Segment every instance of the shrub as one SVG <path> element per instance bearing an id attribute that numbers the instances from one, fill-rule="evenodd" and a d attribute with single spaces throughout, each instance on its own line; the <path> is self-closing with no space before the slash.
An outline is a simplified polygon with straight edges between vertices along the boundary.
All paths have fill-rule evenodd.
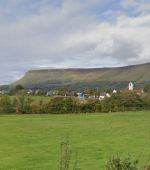
<path id="1" fill-rule="evenodd" d="M 15 113 L 16 110 L 10 105 L 6 106 L 1 107 L 0 112 L 0 113 L 5 114 L 10 114 Z"/>
<path id="2" fill-rule="evenodd" d="M 52 99 L 49 105 L 49 112 L 53 114 L 59 114 L 66 113 L 65 110 L 65 106 L 64 108 L 65 104 L 64 99 L 60 97 L 56 97 Z"/>
<path id="3" fill-rule="evenodd" d="M 144 148 L 143 146 L 142 150 L 139 155 L 137 159 L 133 161 L 131 159 L 130 155 L 126 158 L 122 159 L 122 157 L 121 159 L 118 153 L 116 157 L 109 157 L 109 161 L 107 163 L 106 161 L 105 167 L 106 165 L 106 170 L 126 170 L 124 169 L 131 170 L 150 170 L 150 156 L 149 154 L 148 163 L 143 166 L 142 168 L 138 168 L 137 165 L 139 162 L 145 148 L 147 144 L 150 140 L 150 137 L 145 143 Z"/>
<path id="4" fill-rule="evenodd" d="M 27 104 L 21 104 L 23 103 L 19 104 L 17 108 L 19 113 L 24 114 L 31 114 L 32 112 L 32 107 L 31 106 Z"/>
<path id="5" fill-rule="evenodd" d="M 42 105 L 43 104 L 43 100 L 41 98 L 39 101 L 39 105 Z"/>
<path id="6" fill-rule="evenodd" d="M 101 110 L 101 104 L 99 100 L 97 99 L 95 99 L 91 98 L 87 100 L 87 104 L 90 105 L 88 107 L 90 108 L 90 112 L 100 112 Z"/>
<path id="7" fill-rule="evenodd" d="M 138 160 L 136 160 L 132 162 L 130 156 L 130 154 L 127 158 L 121 159 L 119 155 L 118 153 L 116 157 L 112 157 L 112 158 L 110 157 L 108 162 L 106 162 L 105 167 L 106 165 L 106 170 L 126 170 L 124 169 L 131 170 L 137 170 L 137 168 Z"/>
<path id="8" fill-rule="evenodd" d="M 23 95 L 19 96 L 18 95 L 18 99 L 19 103 L 24 104 L 25 100 L 25 96 Z"/>
<path id="9" fill-rule="evenodd" d="M 16 107 L 18 104 L 18 100 L 15 98 L 17 97 L 14 98 L 12 103 L 13 107 Z"/>
<path id="10" fill-rule="evenodd" d="M 69 149 L 69 141 L 68 134 L 66 134 L 65 141 L 63 135 L 61 136 L 60 151 L 60 160 L 58 168 L 58 170 L 69 170 L 71 158 L 72 150 Z M 75 170 L 77 163 L 77 149 L 76 152 L 76 160 L 72 168 L 74 170 Z"/>
<path id="11" fill-rule="evenodd" d="M 11 105 L 10 97 L 8 95 L 4 95 L 1 97 L 0 104 L 2 107 L 5 106 Z"/>
<path id="12" fill-rule="evenodd" d="M 69 97 L 67 97 L 64 102 L 64 106 L 65 106 L 66 113 L 73 113 L 75 109 L 75 106 L 76 102 L 73 98 Z"/>
<path id="13" fill-rule="evenodd" d="M 103 111 L 101 112 L 110 112 L 111 111 L 111 107 L 110 98 L 107 98 L 106 96 L 106 98 L 102 100 L 101 104 L 102 106 L 101 110 Z"/>

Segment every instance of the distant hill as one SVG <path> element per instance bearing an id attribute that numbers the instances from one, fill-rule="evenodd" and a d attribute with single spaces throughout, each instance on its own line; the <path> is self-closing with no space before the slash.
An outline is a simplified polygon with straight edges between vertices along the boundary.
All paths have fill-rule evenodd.
<path id="1" fill-rule="evenodd" d="M 111 68 L 104 68 L 82 69 L 57 69 L 35 70 L 31 70 L 26 73 L 24 77 L 17 81 L 9 85 L 13 87 L 19 84 L 22 85 L 26 88 L 35 89 L 56 90 L 60 88 L 61 87 L 66 87 L 70 90 L 77 91 L 86 90 L 90 87 L 92 87 L 95 91 L 98 87 L 99 90 L 108 89 L 113 90 L 111 89 L 123 90 L 127 87 L 129 82 L 133 82 L 134 84 L 134 88 L 142 88 L 146 85 L 144 84 L 150 83 L 150 63 L 146 63 L 144 64 L 136 65 L 132 65 L 123 67 Z"/>

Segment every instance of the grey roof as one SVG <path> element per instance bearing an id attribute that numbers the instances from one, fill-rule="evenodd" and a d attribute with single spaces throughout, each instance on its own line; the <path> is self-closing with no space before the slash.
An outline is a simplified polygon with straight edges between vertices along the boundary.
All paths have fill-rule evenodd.
<path id="1" fill-rule="evenodd" d="M 100 96 L 107 96 L 105 95 L 107 94 L 104 93 L 100 94 Z"/>

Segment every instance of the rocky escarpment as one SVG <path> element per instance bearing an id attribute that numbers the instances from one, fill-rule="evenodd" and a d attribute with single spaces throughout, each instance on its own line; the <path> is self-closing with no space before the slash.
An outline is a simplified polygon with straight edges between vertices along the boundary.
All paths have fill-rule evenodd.
<path id="1" fill-rule="evenodd" d="M 78 91 L 85 90 L 90 87 L 92 87 L 95 89 L 119 89 L 124 89 L 128 84 L 131 80 L 133 82 L 135 87 L 139 88 L 143 88 L 145 84 L 150 82 L 150 63 L 145 63 L 145 64 L 129 66 L 124 67 L 112 68 L 104 68 L 82 69 L 55 69 L 35 70 L 31 70 L 26 73 L 24 77 L 17 81 L 9 85 L 13 87 L 18 84 L 22 85 L 26 88 L 37 89 L 45 89 L 49 90 L 54 89 L 58 89 L 61 87 L 66 87 L 70 89 L 71 90 Z"/>

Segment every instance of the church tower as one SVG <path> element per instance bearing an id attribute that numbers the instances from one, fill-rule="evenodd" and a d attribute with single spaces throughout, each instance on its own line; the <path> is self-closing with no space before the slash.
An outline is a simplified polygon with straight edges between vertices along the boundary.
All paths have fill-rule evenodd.
<path id="1" fill-rule="evenodd" d="M 131 81 L 129 84 L 129 90 L 131 90 L 132 92 L 133 88 L 133 83 Z"/>

